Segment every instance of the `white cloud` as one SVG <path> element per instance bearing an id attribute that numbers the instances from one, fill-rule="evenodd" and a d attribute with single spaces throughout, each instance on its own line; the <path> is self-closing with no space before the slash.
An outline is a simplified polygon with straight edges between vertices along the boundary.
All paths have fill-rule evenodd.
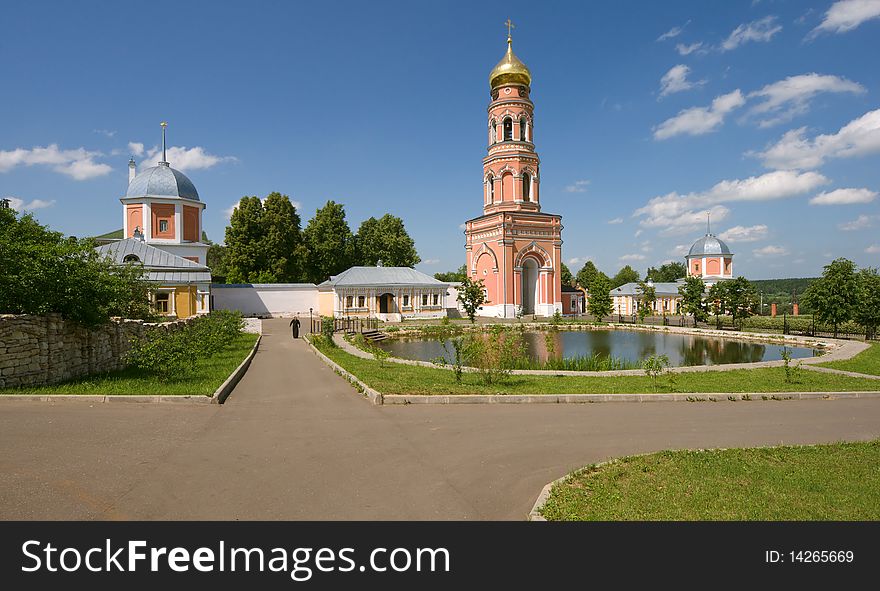
<path id="1" fill-rule="evenodd" d="M 722 51 L 729 51 L 735 49 L 741 45 L 748 42 L 767 42 L 771 40 L 773 36 L 781 30 L 783 26 L 776 24 L 776 16 L 768 16 L 761 19 L 739 25 L 722 43 L 719 49 Z"/>
<path id="2" fill-rule="evenodd" d="M 822 22 L 808 35 L 808 40 L 823 32 L 836 33 L 843 33 L 854 29 L 869 20 L 880 18 L 880 0 L 838 0 L 828 9 Z"/>
<path id="3" fill-rule="evenodd" d="M 880 254 L 880 245 L 876 244 L 870 246 L 865 249 L 865 252 L 869 254 Z"/>
<path id="4" fill-rule="evenodd" d="M 172 167 L 181 171 L 210 168 L 221 162 L 228 161 L 235 161 L 236 157 L 228 156 L 218 156 L 207 153 L 203 147 L 198 146 L 191 148 L 183 146 L 167 147 L 166 158 Z M 142 168 L 148 168 L 156 165 L 161 157 L 162 152 L 160 148 L 154 147 L 148 151 L 141 165 Z"/>
<path id="5" fill-rule="evenodd" d="M 91 151 L 81 148 L 66 150 L 59 149 L 57 143 L 44 147 L 37 147 L 30 149 L 19 148 L 8 151 L 0 151 L 0 173 L 7 172 L 19 166 L 45 165 L 50 167 L 55 172 L 69 176 L 77 180 L 84 180 L 108 174 L 112 169 L 109 165 L 95 162 L 95 158 L 101 156 L 101 152 Z"/>
<path id="6" fill-rule="evenodd" d="M 675 48 L 678 53 L 682 56 L 686 56 L 691 54 L 695 52 L 700 53 L 706 53 L 706 51 L 703 47 L 703 42 L 696 42 L 688 45 L 682 43 L 678 43 Z"/>
<path id="7" fill-rule="evenodd" d="M 643 233 L 643 230 L 641 229 L 636 229 L 638 230 L 634 233 L 634 237 L 637 238 Z"/>
<path id="8" fill-rule="evenodd" d="M 463 223 L 459 225 L 459 229 L 462 230 L 466 230 L 466 225 L 467 224 Z"/>
<path id="9" fill-rule="evenodd" d="M 761 224 L 747 227 L 743 226 L 734 226 L 723 232 L 718 237 L 725 241 L 733 243 L 740 242 L 754 242 L 766 238 L 768 231 L 768 226 Z"/>
<path id="10" fill-rule="evenodd" d="M 438 259 L 426 259 L 422 261 L 421 260 L 421 264 L 428 265 L 434 265 L 439 264 L 440 260 Z"/>
<path id="11" fill-rule="evenodd" d="M 139 142 L 128 142 L 128 149 L 131 155 L 137 157 L 141 157 L 144 153 L 144 144 Z"/>
<path id="12" fill-rule="evenodd" d="M 759 258 L 785 256 L 790 252 L 785 247 L 772 245 L 768 245 L 759 249 L 752 250 L 754 255 Z"/>
<path id="13" fill-rule="evenodd" d="M 20 212 L 23 211 L 31 211 L 45 208 L 53 206 L 56 202 L 56 200 L 50 200 L 34 199 L 29 202 L 26 202 L 22 199 L 11 196 L 6 196 L 1 199 L 5 199 L 9 200 L 10 206 L 13 209 Z"/>
<path id="14" fill-rule="evenodd" d="M 673 27 L 665 33 L 659 36 L 657 39 L 658 42 L 677 37 L 682 33 L 684 29 L 691 21 L 689 20 L 681 26 L 675 26 Z"/>
<path id="15" fill-rule="evenodd" d="M 878 193 L 865 188 L 842 188 L 827 192 L 822 192 L 810 199 L 810 205 L 837 205 L 870 203 L 877 197 Z"/>
<path id="16" fill-rule="evenodd" d="M 617 224 L 621 224 L 624 221 L 622 217 L 618 217 L 607 221 L 607 224 L 613 225 Z"/>
<path id="17" fill-rule="evenodd" d="M 786 132 L 777 143 L 758 153 L 747 153 L 761 158 L 765 167 L 777 169 L 795 169 L 812 168 L 822 165 L 826 159 L 859 156 L 880 151 L 880 108 L 866 113 L 842 127 L 837 133 L 820 135 L 812 139 L 805 138 L 807 128 L 803 127 Z"/>
<path id="18" fill-rule="evenodd" d="M 714 221 L 722 221 L 730 212 L 722 203 L 750 201 L 764 201 L 785 198 L 809 192 L 829 182 L 827 178 L 815 172 L 776 171 L 755 177 L 720 181 L 707 191 L 682 194 L 674 192 L 652 198 L 646 205 L 636 210 L 633 215 L 637 217 L 644 216 L 639 225 L 646 227 L 664 228 L 669 233 L 689 230 L 705 222 L 707 209 Z"/>
<path id="19" fill-rule="evenodd" d="M 683 256 L 687 254 L 690 249 L 690 245 L 675 245 L 669 252 L 670 255 L 677 256 Z"/>
<path id="20" fill-rule="evenodd" d="M 116 130 L 98 129 L 94 129 L 93 132 L 94 133 L 98 134 L 103 135 L 110 138 L 114 137 L 117 132 Z"/>
<path id="21" fill-rule="evenodd" d="M 749 93 L 748 98 L 763 98 L 764 100 L 750 109 L 749 116 L 762 116 L 758 125 L 763 128 L 788 121 L 798 115 L 805 114 L 809 109 L 809 102 L 816 95 L 823 92 L 863 94 L 867 91 L 861 84 L 836 76 L 810 73 L 802 75 L 790 76 L 782 80 L 765 86 L 759 90 Z"/>
<path id="22" fill-rule="evenodd" d="M 579 266 L 586 263 L 586 261 L 590 260 L 590 257 L 575 257 L 568 259 L 567 264 L 573 266 Z"/>
<path id="23" fill-rule="evenodd" d="M 619 258 L 620 261 L 642 261 L 647 260 L 645 256 L 641 254 L 628 254 L 620 257 Z"/>
<path id="24" fill-rule="evenodd" d="M 660 81 L 660 94 L 658 99 L 670 94 L 689 90 L 705 84 L 706 80 L 702 80 L 694 82 L 687 79 L 691 69 L 682 63 L 673 67 L 667 72 L 663 76 Z"/>
<path id="25" fill-rule="evenodd" d="M 714 131 L 723 124 L 725 116 L 735 109 L 743 105 L 746 100 L 741 91 L 738 89 L 730 93 L 716 97 L 709 107 L 694 107 L 680 111 L 676 116 L 666 120 L 654 129 L 654 139 L 659 140 L 664 140 L 681 134 L 700 135 Z"/>
<path id="26" fill-rule="evenodd" d="M 564 190 L 565 192 L 574 193 L 583 193 L 587 191 L 587 186 L 592 182 L 589 180 L 577 180 L 572 184 L 565 187 Z"/>
<path id="27" fill-rule="evenodd" d="M 838 228 L 844 231 L 855 231 L 873 227 L 875 221 L 879 220 L 880 216 L 876 215 L 866 215 L 862 214 L 855 220 L 839 224 Z"/>

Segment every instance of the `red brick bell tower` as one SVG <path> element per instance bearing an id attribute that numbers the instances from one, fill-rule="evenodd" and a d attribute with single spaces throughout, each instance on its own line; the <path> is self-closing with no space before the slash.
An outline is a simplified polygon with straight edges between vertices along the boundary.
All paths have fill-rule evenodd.
<path id="1" fill-rule="evenodd" d="M 490 73 L 491 102 L 488 107 L 488 154 L 483 160 L 483 215 L 466 222 L 466 247 L 468 276 L 473 280 L 483 280 L 488 297 L 480 315 L 511 318 L 519 313 L 551 316 L 556 311 L 562 312 L 561 293 L 561 216 L 541 212 L 540 197 L 540 161 L 534 145 L 534 106 L 529 97 L 531 78 L 529 70 L 512 51 L 511 24 L 508 19 L 507 53 Z"/>

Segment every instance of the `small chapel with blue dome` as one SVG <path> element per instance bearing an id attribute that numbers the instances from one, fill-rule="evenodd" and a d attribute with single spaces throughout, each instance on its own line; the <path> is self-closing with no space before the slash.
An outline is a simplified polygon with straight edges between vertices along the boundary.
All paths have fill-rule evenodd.
<path id="1" fill-rule="evenodd" d="M 154 307 L 161 314 L 183 318 L 209 312 L 211 275 L 207 265 L 207 253 L 210 245 L 204 239 L 202 217 L 205 207 L 193 182 L 182 172 L 171 167 L 166 155 L 165 131 L 167 124 L 162 122 L 162 161 L 138 173 L 134 159 L 129 160 L 129 183 L 124 196 L 120 198 L 123 208 L 123 226 L 121 230 L 99 237 L 98 251 L 118 264 L 143 264 L 148 280 L 156 285 L 152 293 Z"/>

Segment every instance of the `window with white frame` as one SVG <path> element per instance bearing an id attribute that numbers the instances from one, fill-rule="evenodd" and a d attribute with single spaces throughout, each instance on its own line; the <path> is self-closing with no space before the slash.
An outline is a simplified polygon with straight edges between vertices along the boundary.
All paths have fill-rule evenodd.
<path id="1" fill-rule="evenodd" d="M 428 304 L 428 294 L 423 294 L 422 297 L 422 306 L 427 306 Z"/>
<path id="2" fill-rule="evenodd" d="M 354 297 L 350 295 L 346 296 L 345 303 L 345 307 L 347 308 L 351 308 L 353 307 Z"/>
<path id="3" fill-rule="evenodd" d="M 364 308 L 365 306 L 365 296 L 361 295 L 362 296 L 358 296 L 358 307 L 360 308 Z"/>
<path id="4" fill-rule="evenodd" d="M 433 294 L 433 295 L 432 299 L 434 307 L 439 305 L 439 294 Z"/>
<path id="5" fill-rule="evenodd" d="M 170 310 L 170 293 L 166 292 L 160 292 L 155 294 L 155 307 L 156 311 L 162 314 L 167 314 Z"/>
<path id="6" fill-rule="evenodd" d="M 403 307 L 409 307 L 410 305 L 410 297 L 407 293 L 402 296 L 402 303 Z"/>

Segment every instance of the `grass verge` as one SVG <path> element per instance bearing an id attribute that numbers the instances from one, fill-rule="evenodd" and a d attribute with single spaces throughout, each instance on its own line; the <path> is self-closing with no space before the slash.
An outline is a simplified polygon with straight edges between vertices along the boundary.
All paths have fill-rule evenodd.
<path id="1" fill-rule="evenodd" d="M 248 355 L 258 337 L 254 334 L 242 333 L 226 348 L 209 357 L 195 360 L 193 370 L 184 376 L 161 379 L 153 373 L 135 368 L 129 368 L 121 371 L 94 375 L 54 385 L 0 389 L 0 395 L 35 394 L 114 395 L 201 395 L 210 396 L 229 376 Z"/>
<path id="2" fill-rule="evenodd" d="M 577 471 L 555 486 L 541 513 L 548 520 L 873 520 L 880 519 L 880 440 L 863 443 L 841 443 L 826 445 L 696 451 L 666 451 L 643 456 L 627 457 L 598 467 L 593 466 Z"/>
<path id="3" fill-rule="evenodd" d="M 320 350 L 331 359 L 373 388 L 384 394 L 414 394 L 429 395 L 452 394 L 561 394 L 677 392 L 684 393 L 759 393 L 807 391 L 880 391 L 880 381 L 833 374 L 800 370 L 795 382 L 786 382 L 784 369 L 780 367 L 747 370 L 683 373 L 674 374 L 674 385 L 667 376 L 659 377 L 656 390 L 651 378 L 644 376 L 546 376 L 514 375 L 506 377 L 503 382 L 485 386 L 477 374 L 464 373 L 462 383 L 456 383 L 454 373 L 449 370 L 384 362 L 354 356 L 339 349 L 323 346 Z"/>
<path id="4" fill-rule="evenodd" d="M 873 375 L 880 375 L 880 344 L 874 343 L 869 348 L 850 359 L 846 360 L 821 363 L 817 365 L 824 367 Z"/>

